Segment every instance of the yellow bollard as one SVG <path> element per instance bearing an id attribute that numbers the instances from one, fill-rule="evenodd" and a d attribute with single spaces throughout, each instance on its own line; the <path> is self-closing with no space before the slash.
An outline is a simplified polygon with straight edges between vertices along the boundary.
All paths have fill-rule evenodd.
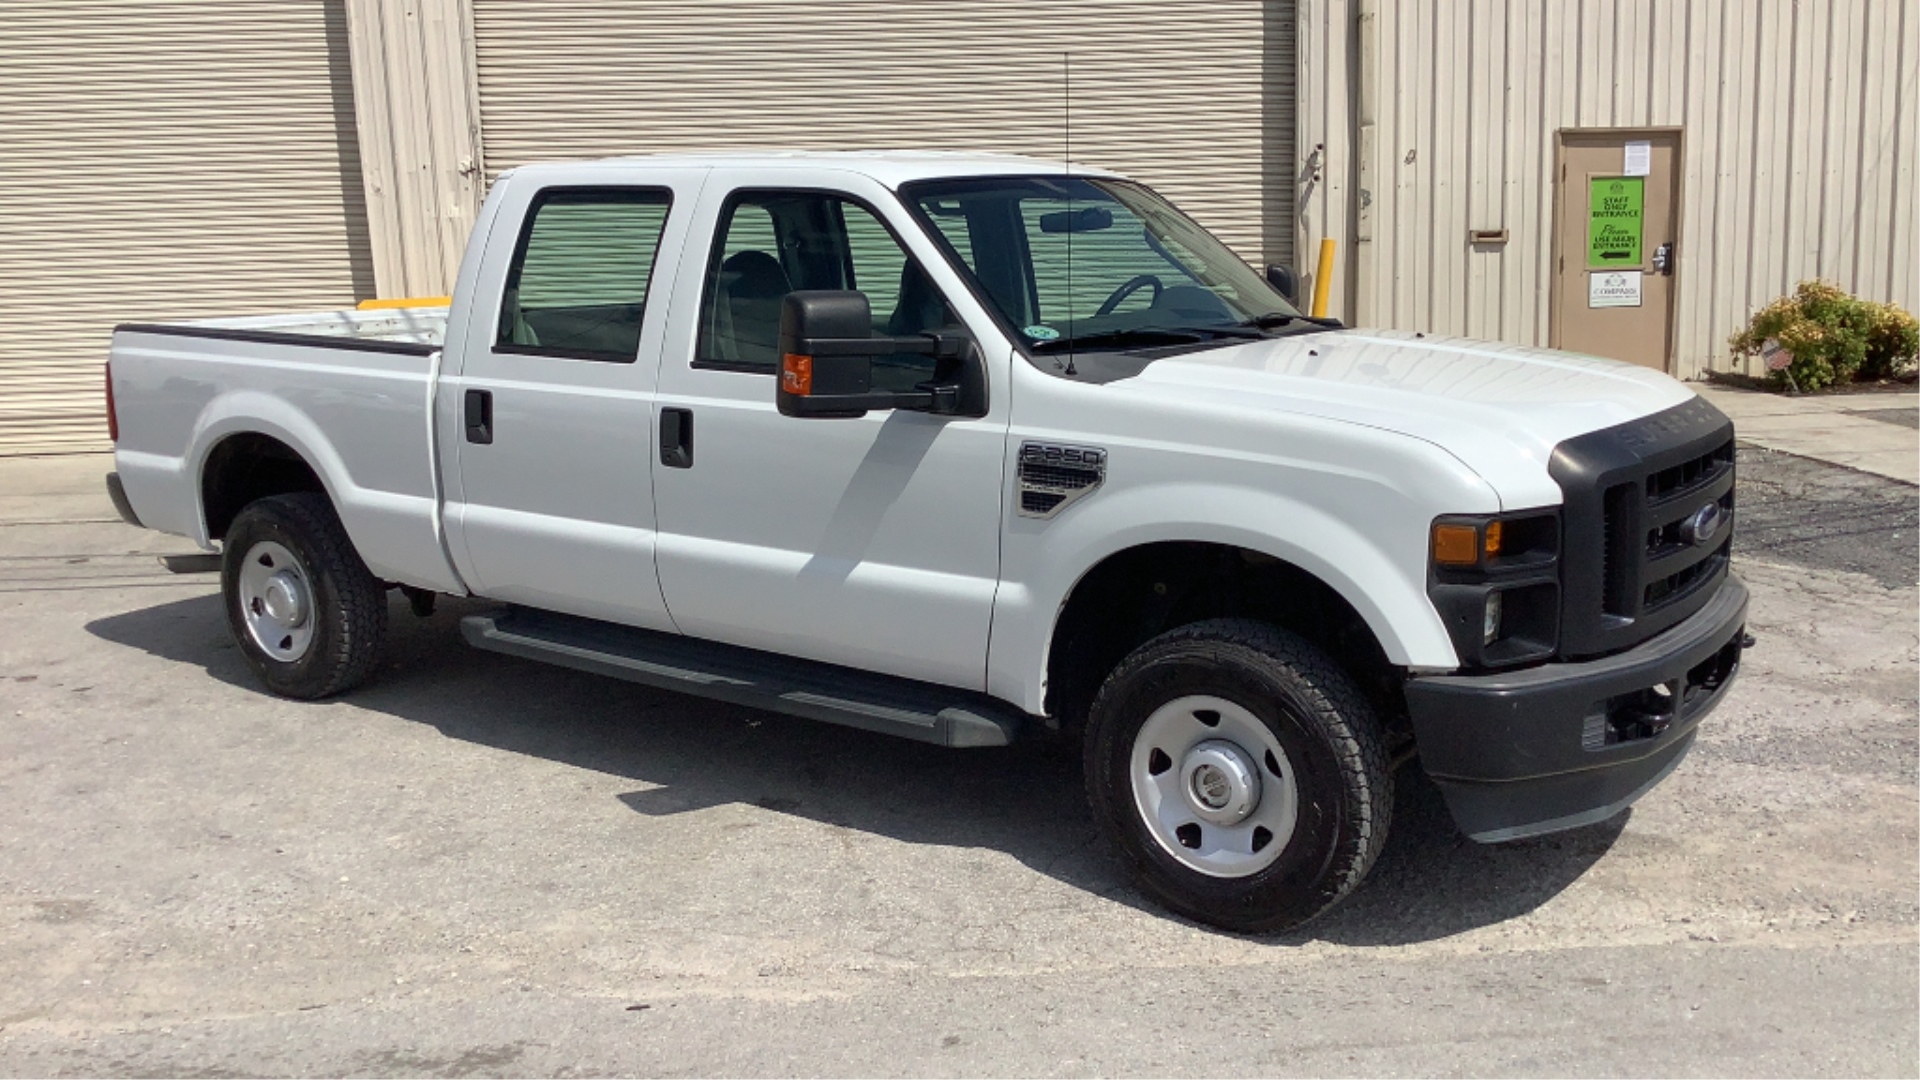
<path id="1" fill-rule="evenodd" d="M 1330 292 L 1336 242 L 1333 238 L 1322 238 L 1318 262 L 1314 280 L 1313 295 L 1310 315 L 1317 318 L 1326 318 Z"/>

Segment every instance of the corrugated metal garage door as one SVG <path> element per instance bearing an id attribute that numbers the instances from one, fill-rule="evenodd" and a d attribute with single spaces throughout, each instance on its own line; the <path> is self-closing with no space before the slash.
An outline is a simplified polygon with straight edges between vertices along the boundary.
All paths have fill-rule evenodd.
<path id="1" fill-rule="evenodd" d="M 0 291 L 7 305 L 0 341 L 0 454 L 106 448 L 101 367 L 114 323 L 339 306 L 371 293 L 372 278 L 356 140 L 344 11 L 341 0 L 5 0 L 0 6 Z"/>
<path id="2" fill-rule="evenodd" d="M 1167 194 L 1249 259 L 1292 260 L 1295 1 L 1162 0 L 1151 4 L 1057 0 L 733 0 L 727 3 L 612 0 L 472 0 L 486 163 L 493 172 L 530 161 L 711 148 L 770 147 L 813 149 L 924 148 L 1017 152 L 1058 159 L 1063 147 L 1062 52 L 1072 52 L 1072 159 L 1128 173 Z"/>

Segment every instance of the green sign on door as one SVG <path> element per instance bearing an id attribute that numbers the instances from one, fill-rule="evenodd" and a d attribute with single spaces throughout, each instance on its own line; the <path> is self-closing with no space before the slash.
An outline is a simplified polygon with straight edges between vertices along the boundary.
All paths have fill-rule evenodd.
<path id="1" fill-rule="evenodd" d="M 1639 177 L 1602 177 L 1589 179 L 1588 266 L 1593 267 L 1639 267 L 1642 259 L 1644 179 Z"/>

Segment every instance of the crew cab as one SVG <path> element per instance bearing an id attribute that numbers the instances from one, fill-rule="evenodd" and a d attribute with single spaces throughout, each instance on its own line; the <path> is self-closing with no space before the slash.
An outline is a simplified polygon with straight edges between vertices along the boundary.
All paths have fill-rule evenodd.
<path id="1" fill-rule="evenodd" d="M 1388 834 L 1396 769 L 1419 762 L 1467 836 L 1490 843 L 1581 826 L 1616 814 L 1676 768 L 1737 672 L 1748 594 L 1729 568 L 1734 470 L 1732 424 L 1678 381 L 1640 367 L 1535 348 L 1347 327 L 1297 311 L 1287 270 L 1256 271 L 1152 190 L 1109 172 L 1015 157 L 921 153 L 649 156 L 514 169 L 496 181 L 478 218 L 449 306 L 119 326 L 107 371 L 117 456 L 108 489 L 126 519 L 221 551 L 223 597 L 235 640 L 269 691 L 301 699 L 344 693 L 373 674 L 396 589 L 421 613 L 442 593 L 492 602 L 460 623 L 474 647 L 958 748 L 1031 738 L 1080 739 L 1093 814 L 1151 895 L 1183 915 L 1241 932 L 1292 928 L 1339 902 L 1367 873 Z"/>

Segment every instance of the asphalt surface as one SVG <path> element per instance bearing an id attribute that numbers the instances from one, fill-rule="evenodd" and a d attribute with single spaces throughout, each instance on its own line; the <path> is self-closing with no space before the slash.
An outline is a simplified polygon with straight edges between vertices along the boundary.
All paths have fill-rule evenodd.
<path id="1" fill-rule="evenodd" d="M 1894 589 L 1920 581 L 1920 501 L 1913 486 L 1866 473 L 1748 445 L 1737 447 L 1736 550 L 1743 557 L 1762 557 L 1812 569 L 1866 574 L 1883 588 Z M 1914 410 L 1890 410 L 1910 417 Z"/>
<path id="2" fill-rule="evenodd" d="M 287 703 L 259 692 L 226 634 L 213 577 L 168 575 L 153 558 L 187 546 L 123 526 L 61 472 L 0 522 L 0 529 L 0 1068 L 6 1075 L 1037 1074 L 1913 1075 L 1920 1071 L 1920 728 L 1914 488 L 1780 455 L 1742 452 L 1737 566 L 1752 588 L 1756 648 L 1686 764 L 1628 813 L 1586 830 L 1491 848 L 1465 842 L 1418 771 L 1404 774 L 1393 835 L 1372 877 L 1348 903 L 1299 934 L 1265 939 L 1224 935 L 1162 914 L 1137 894 L 1091 829 L 1071 758 L 1039 748 L 954 752 L 725 706 L 469 650 L 457 638 L 458 603 L 421 622 L 396 603 L 389 662 L 365 689 L 328 704 Z"/>
<path id="3" fill-rule="evenodd" d="M 1861 409 L 1848 410 L 1849 414 L 1912 428 L 1920 428 L 1920 413 L 1911 408 L 1892 408 L 1867 410 Z"/>

